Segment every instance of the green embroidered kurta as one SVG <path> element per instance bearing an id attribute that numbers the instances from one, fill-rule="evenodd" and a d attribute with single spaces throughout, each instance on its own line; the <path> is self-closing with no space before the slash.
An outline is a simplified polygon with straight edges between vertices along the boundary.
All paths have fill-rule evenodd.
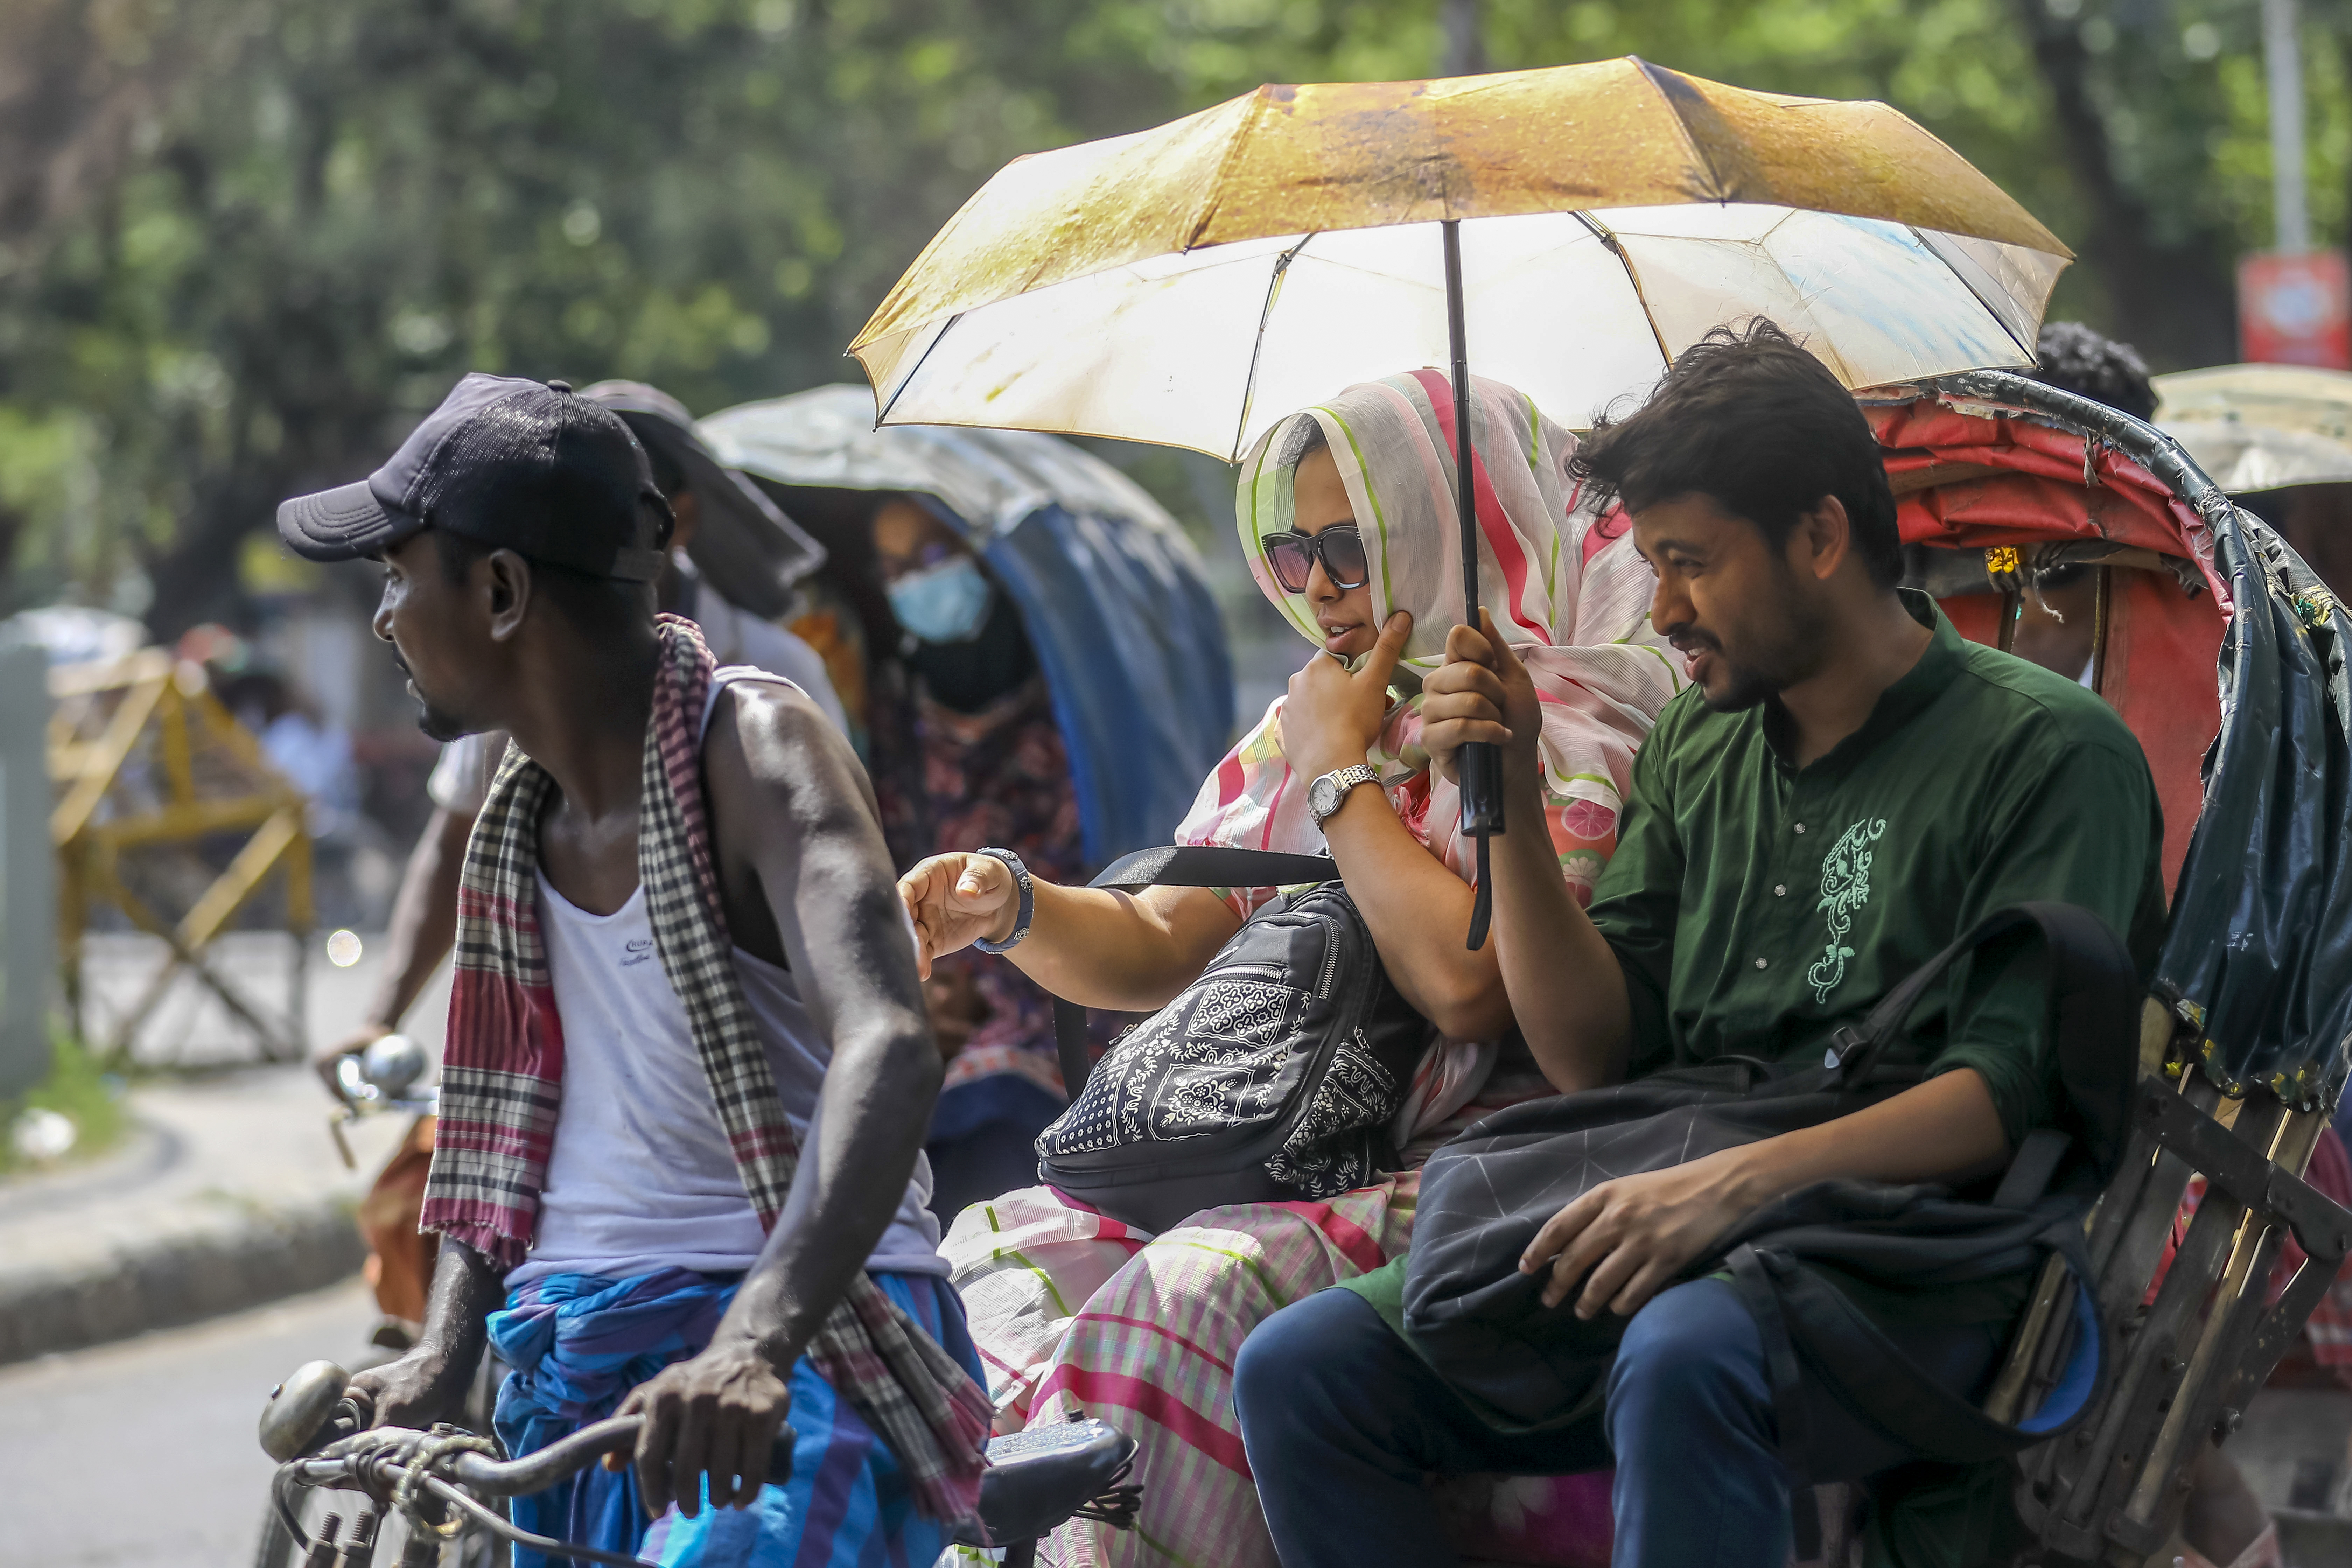
<path id="1" fill-rule="evenodd" d="M 1806 1066 L 1820 1063 L 1834 1033 L 1986 914 L 2011 903 L 2045 899 L 2086 906 L 2124 934 L 2144 968 L 2151 963 L 2163 925 L 2160 814 L 2146 760 L 2131 732 L 2095 694 L 2024 661 L 1963 640 L 1927 597 L 1906 592 L 1906 606 L 1935 636 L 1915 668 L 1884 693 L 1865 724 L 1826 756 L 1800 770 L 1789 762 L 1787 717 L 1774 703 L 1735 714 L 1711 711 L 1693 689 L 1670 701 L 1635 761 L 1617 849 L 1599 879 L 1590 912 L 1622 963 L 1634 1019 L 1631 1078 L 1732 1053 Z M 2040 1037 L 2042 983 L 2028 960 L 1975 974 L 1958 965 L 1949 984 L 1922 999 L 1909 1033 L 1937 1072 L 1969 1067 L 1983 1076 L 2013 1146 L 2029 1131 L 2067 1120 L 2048 1042 Z M 1914 1466 L 1900 1473 L 1907 1491 L 1882 1496 L 1864 1555 L 1874 1568 L 1943 1568 L 1986 1560 L 2022 1544 L 2008 1499 L 2009 1465 Z M 1979 1325 L 2002 1339 L 2032 1284 L 2028 1275 L 1929 1293 L 1902 1293 L 1823 1270 L 1885 1325 Z M 1343 1287 L 1362 1295 L 1402 1337 L 1403 1255 Z"/>
<path id="2" fill-rule="evenodd" d="M 1733 1054 L 1809 1067 L 1822 1062 L 1836 1028 L 1860 1020 L 1885 993 L 1991 910 L 2036 899 L 2084 905 L 2122 933 L 2146 968 L 2162 934 L 2161 820 L 2152 779 L 2137 740 L 2103 700 L 2073 681 L 1961 637 L 1927 595 L 1905 591 L 1906 606 L 1935 635 L 1913 669 L 1885 692 L 1862 728 L 1806 768 L 1790 763 L 1787 717 L 1775 702 L 1731 714 L 1707 709 L 1696 688 L 1669 701 L 1635 761 L 1616 849 L 1599 879 L 1590 914 L 1620 958 L 1634 1019 L 1629 1078 Z M 1982 973 L 1963 963 L 1914 1011 L 1909 1036 L 1939 1072 L 1969 1067 L 1983 1075 L 2013 1148 L 2030 1130 L 2065 1121 L 2053 1055 L 2041 1034 L 2042 983 L 2031 958 Z M 2031 1284 L 2026 1276 L 1918 1298 L 1832 1274 L 1864 1310 L 1884 1324 L 2000 1322 L 2014 1315 Z M 1402 1255 L 1384 1268 L 1349 1283 L 1402 1332 Z"/>
<path id="3" fill-rule="evenodd" d="M 1774 702 L 1733 714 L 1709 710 L 1693 689 L 1669 703 L 1636 760 L 1617 850 L 1600 877 L 1590 915 L 1620 957 L 1635 1022 L 1629 1077 L 1732 1053 L 1808 1066 L 1821 1062 L 1837 1026 L 1859 1020 L 1884 994 L 1989 912 L 2032 899 L 2078 903 L 2101 915 L 2147 964 L 2162 934 L 2161 818 L 2148 767 L 2134 735 L 2097 695 L 2025 661 L 1963 640 L 1927 596 L 1906 593 L 1906 605 L 1935 635 L 1916 667 L 1883 694 L 1863 728 L 1801 770 L 1788 760 L 1788 717 Z M 1958 965 L 1952 982 L 1922 1000 L 1909 1031 L 1940 1072 L 1967 1066 L 1984 1076 L 2011 1142 L 2062 1117 L 2052 1054 L 2040 1034 L 2042 984 L 2031 960 L 1979 974 Z"/>

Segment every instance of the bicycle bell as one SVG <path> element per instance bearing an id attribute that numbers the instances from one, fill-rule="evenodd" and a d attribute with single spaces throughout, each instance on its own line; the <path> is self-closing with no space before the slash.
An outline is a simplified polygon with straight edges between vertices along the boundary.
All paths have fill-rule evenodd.
<path id="1" fill-rule="evenodd" d="M 306 1451 L 326 1423 L 349 1385 L 351 1374 L 332 1361 L 318 1360 L 304 1364 L 273 1390 L 258 1422 L 259 1441 L 267 1455 L 280 1463 L 290 1462 Z"/>
<path id="2" fill-rule="evenodd" d="M 415 1041 L 402 1033 L 383 1036 L 367 1047 L 361 1059 L 362 1076 L 388 1100 L 399 1100 L 425 1071 L 427 1064 L 424 1050 Z"/>

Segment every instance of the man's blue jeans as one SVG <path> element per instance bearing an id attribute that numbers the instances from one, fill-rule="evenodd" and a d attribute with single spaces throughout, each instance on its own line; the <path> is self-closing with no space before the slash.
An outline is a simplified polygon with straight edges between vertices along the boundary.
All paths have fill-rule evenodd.
<path id="1" fill-rule="evenodd" d="M 1838 1473 L 1792 1477 L 1778 1452 L 1778 1428 L 1757 1327 L 1730 1284 L 1706 1279 L 1664 1290 L 1633 1317 L 1609 1380 L 1605 1417 L 1552 1432 L 1509 1436 L 1490 1429 L 1357 1294 L 1328 1289 L 1273 1315 L 1248 1338 L 1235 1365 L 1234 1398 L 1264 1510 L 1285 1568 L 1354 1568 L 1361 1563 L 1443 1564 L 1454 1561 L 1423 1481 L 1433 1472 L 1565 1474 L 1614 1466 L 1615 1568 L 1785 1568 L 1790 1552 L 1792 1486 L 1871 1475 L 1915 1457 L 1819 1390 L 1808 1390 L 1807 1418 L 1819 1447 L 1840 1455 Z M 1993 1330 L 1977 1327 L 1901 1332 L 1895 1337 L 1915 1360 L 1957 1391 L 1971 1389 L 1985 1377 L 2001 1345 Z"/>

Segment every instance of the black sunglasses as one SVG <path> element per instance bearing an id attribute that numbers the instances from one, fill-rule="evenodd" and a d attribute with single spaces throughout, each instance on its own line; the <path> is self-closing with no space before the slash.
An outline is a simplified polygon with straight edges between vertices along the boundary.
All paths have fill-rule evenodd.
<path id="1" fill-rule="evenodd" d="M 1369 563 L 1359 530 L 1353 526 L 1334 526 L 1315 534 L 1279 532 L 1263 536 L 1261 542 L 1269 566 L 1277 582 L 1288 594 L 1305 593 L 1318 559 L 1333 586 L 1345 591 L 1364 587 L 1369 580 Z"/>

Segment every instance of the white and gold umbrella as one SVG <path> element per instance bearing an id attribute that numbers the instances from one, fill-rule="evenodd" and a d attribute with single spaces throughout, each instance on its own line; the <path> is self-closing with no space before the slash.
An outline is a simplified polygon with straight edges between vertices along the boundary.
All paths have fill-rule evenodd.
<path id="1" fill-rule="evenodd" d="M 1183 445 L 1236 462 L 1276 419 L 1353 383 L 1423 365 L 1452 365 L 1457 431 L 1469 429 L 1468 360 L 1570 426 L 1654 382 L 1675 355 L 1714 327 L 1763 314 L 1801 337 L 1849 386 L 1862 388 L 1972 368 L 2026 365 L 2066 247 L 1988 178 L 1907 118 L 1882 104 L 1790 98 L 1725 87 L 1631 59 L 1424 82 L 1270 87 L 1151 131 L 1018 159 L 998 174 L 934 237 L 851 345 L 877 391 L 877 424 L 969 424 Z M 1496 757 L 1478 744 L 1462 758 L 1463 832 L 1479 839 L 1481 875 L 1469 945 L 1485 939 L 1486 837 L 1503 829 Z M 1468 464 L 1455 463 L 1464 584 L 1475 599 L 1482 552 Z"/>
<path id="2" fill-rule="evenodd" d="M 1155 130 L 1018 159 L 992 178 L 930 242 L 851 347 L 875 385 L 881 423 L 973 425 L 1097 435 L 1188 447 L 1236 461 L 1273 421 L 1350 383 L 1453 359 L 1441 226 L 1459 223 L 1461 318 L 1478 372 L 1510 382 L 1561 422 L 1580 426 L 1615 397 L 1646 389 L 1672 356 L 1715 326 L 1764 314 L 1799 336 L 1851 387 L 1896 383 L 1961 369 L 2029 364 L 2045 300 L 2070 251 L 2000 188 L 1922 128 L 1883 104 L 1798 99 L 1730 89 L 1630 59 L 1431 82 L 1270 87 Z"/>

